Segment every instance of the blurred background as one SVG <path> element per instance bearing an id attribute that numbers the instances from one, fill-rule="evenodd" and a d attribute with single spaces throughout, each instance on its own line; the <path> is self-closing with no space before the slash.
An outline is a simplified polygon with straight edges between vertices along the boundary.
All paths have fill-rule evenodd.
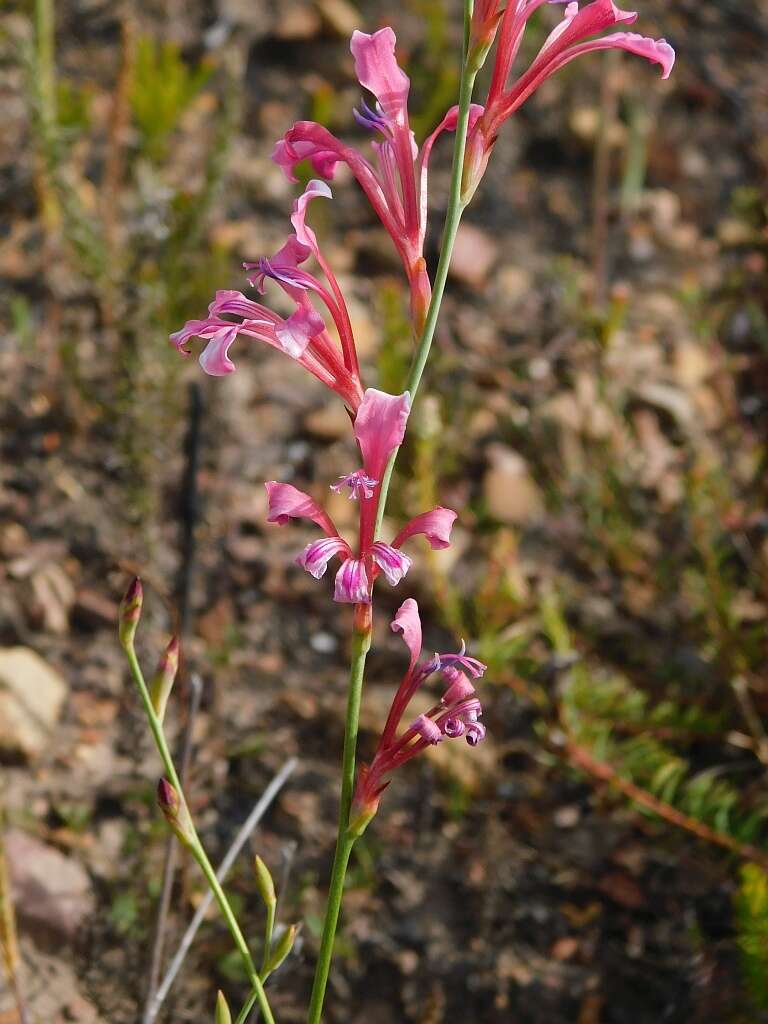
<path id="1" fill-rule="evenodd" d="M 506 126 L 460 235 L 447 300 L 390 505 L 391 525 L 437 501 L 461 512 L 449 551 L 420 551 L 404 592 L 381 586 L 360 746 L 369 755 L 405 661 L 387 620 L 407 592 L 420 600 L 428 649 L 451 650 L 461 637 L 490 666 L 481 688 L 489 737 L 478 749 L 448 743 L 399 774 L 354 859 L 329 1001 L 328 1022 L 584 1024 L 768 1021 L 768 678 L 765 673 L 768 548 L 765 474 L 768 366 L 768 74 L 768 3 L 643 0 L 638 31 L 669 39 L 679 61 L 668 83 L 637 57 L 603 53 L 575 62 L 544 86 Z M 169 347 L 166 334 L 204 312 L 216 288 L 243 288 L 242 260 L 273 252 L 285 240 L 295 190 L 270 161 L 271 146 L 296 119 L 310 117 L 367 147 L 350 114 L 360 95 L 347 46 L 351 30 L 393 24 L 411 81 L 412 125 L 421 140 L 456 97 L 461 8 L 457 1 L 237 0 L 122 2 L 39 0 L 4 4 L 0 29 L 0 427 L 0 749 L 3 811 L 1 1024 L 20 1021 L 12 989 L 22 991 L 29 1021 L 129 1024 L 141 1019 L 163 872 L 165 826 L 153 807 L 159 765 L 116 643 L 116 606 L 132 572 L 141 572 L 147 593 L 139 649 L 149 672 L 172 630 L 184 632 L 184 669 L 168 719 L 175 746 L 190 738 L 189 798 L 214 861 L 218 861 L 270 778 L 294 752 L 301 762 L 252 841 L 281 884 L 281 920 L 303 922 L 300 945 L 276 977 L 271 1001 L 280 1022 L 304 1019 L 334 834 L 350 613 L 291 561 L 311 532 L 266 526 L 263 481 L 274 477 L 327 496 L 326 483 L 350 466 L 349 424 L 340 403 L 281 355 L 241 339 L 232 351 L 239 372 L 213 381 Z M 351 179 L 339 172 L 332 203 L 313 206 L 312 221 L 346 292 L 368 384 L 400 391 L 412 348 L 396 254 Z M 209 915 L 159 1019 L 210 1021 L 217 986 L 238 1006 L 248 987 L 219 918 Z M 181 862 L 164 931 L 169 954 L 205 890 L 195 866 Z M 263 924 L 248 855 L 241 856 L 229 889 L 256 944 Z M 447 189 L 450 140 L 433 157 L 429 259 L 433 268 Z M 535 53 L 560 11 L 544 6 L 532 20 L 521 59 Z M 337 523 L 350 523 L 351 503 L 329 496 Z M 190 672 L 203 680 L 202 706 L 191 708 Z"/>

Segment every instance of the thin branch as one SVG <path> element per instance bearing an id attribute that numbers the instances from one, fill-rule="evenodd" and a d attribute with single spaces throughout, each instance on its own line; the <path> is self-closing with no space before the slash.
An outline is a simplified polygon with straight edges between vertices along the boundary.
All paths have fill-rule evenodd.
<path id="1" fill-rule="evenodd" d="M 168 838 L 165 853 L 163 875 L 150 963 L 150 974 L 142 1024 L 151 1024 L 150 1010 L 159 984 L 162 966 L 166 929 L 179 848 L 176 837 L 171 833 Z M 198 674 L 192 673 L 190 677 L 190 697 L 187 720 L 181 745 L 180 758 L 180 779 L 186 793 L 192 750 L 194 726 L 200 706 L 203 690 L 202 680 Z"/>
<path id="2" fill-rule="evenodd" d="M 291 757 L 271 781 L 237 834 L 216 872 L 216 876 L 220 883 L 224 882 L 233 864 L 256 827 L 296 767 L 298 759 Z M 207 890 L 182 938 L 178 948 L 144 1018 L 146 1024 L 153 1024 L 183 964 L 213 899 L 213 893 Z"/>
<path id="3" fill-rule="evenodd" d="M 695 835 L 701 840 L 727 849 L 744 859 L 752 861 L 768 870 L 768 853 L 750 844 L 744 843 L 724 833 L 716 831 L 698 820 L 685 814 L 624 778 L 611 765 L 596 759 L 583 747 L 569 740 L 565 744 L 566 752 L 574 765 L 601 781 L 616 788 L 627 798 L 651 811 L 664 820 Z"/>

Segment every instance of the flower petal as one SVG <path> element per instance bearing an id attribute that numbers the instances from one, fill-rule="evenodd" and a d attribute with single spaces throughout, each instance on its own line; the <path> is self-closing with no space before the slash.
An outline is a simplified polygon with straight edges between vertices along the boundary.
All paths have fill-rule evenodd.
<path id="1" fill-rule="evenodd" d="M 330 537 L 337 537 L 338 533 L 331 519 L 309 495 L 290 484 L 273 481 L 265 482 L 268 498 L 268 510 L 267 521 L 282 526 L 287 524 L 291 518 L 308 518 L 317 524 Z"/>
<path id="2" fill-rule="evenodd" d="M 370 587 L 363 559 L 347 558 L 342 564 L 336 575 L 335 581 L 334 600 L 341 603 L 366 604 L 371 603 Z"/>
<path id="3" fill-rule="evenodd" d="M 458 514 L 449 508 L 437 507 L 430 511 L 420 514 L 409 521 L 396 536 L 393 542 L 393 546 L 399 548 L 408 538 L 421 534 L 425 536 L 433 549 L 443 549 L 449 546 L 451 530 Z"/>
<path id="4" fill-rule="evenodd" d="M 417 602 L 411 598 L 407 598 L 398 610 L 391 624 L 392 631 L 401 634 L 410 652 L 410 670 L 414 667 L 420 655 L 422 647 L 422 630 Z"/>
<path id="5" fill-rule="evenodd" d="M 660 65 L 662 69 L 662 79 L 667 79 L 670 75 L 674 65 L 676 56 L 674 48 L 664 39 L 656 39 L 629 32 L 617 32 L 596 40 L 585 43 L 573 48 L 569 54 L 569 60 L 578 55 L 588 52 L 605 49 L 616 48 L 622 49 L 645 58 Z"/>
<path id="6" fill-rule="evenodd" d="M 404 578 L 412 564 L 412 560 L 390 545 L 379 541 L 374 543 L 370 550 L 371 555 L 386 577 L 391 586 L 395 586 Z"/>
<path id="7" fill-rule="evenodd" d="M 402 443 L 411 404 L 409 392 L 396 396 L 369 387 L 365 392 L 354 423 L 354 432 L 362 453 L 365 472 L 371 478 L 381 481 L 391 453 Z"/>
<path id="8" fill-rule="evenodd" d="M 473 696 L 476 692 L 474 685 L 465 673 L 449 664 L 441 668 L 443 677 L 449 684 L 441 699 L 441 703 L 448 706 L 464 701 Z"/>
<path id="9" fill-rule="evenodd" d="M 218 290 L 213 301 L 209 305 L 208 309 L 210 316 L 217 316 L 223 314 L 230 314 L 237 315 L 250 320 L 259 322 L 266 326 L 273 326 L 280 320 L 272 311 L 248 298 L 238 290 Z"/>
<path id="10" fill-rule="evenodd" d="M 311 247 L 300 241 L 296 235 L 292 234 L 281 248 L 272 257 L 262 257 L 254 262 L 246 262 L 242 265 L 246 271 L 256 271 L 248 275 L 247 281 L 261 293 L 265 291 L 264 278 L 269 277 L 295 288 L 307 288 L 303 281 L 304 276 L 302 272 L 296 271 L 299 265 L 308 259 L 312 252 Z"/>
<path id="11" fill-rule="evenodd" d="M 325 574 L 329 562 L 336 554 L 348 556 L 351 554 L 349 546 L 341 537 L 326 537 L 308 544 L 301 554 L 296 559 L 296 563 L 318 580 Z"/>
<path id="12" fill-rule="evenodd" d="M 235 364 L 229 359 L 228 352 L 237 337 L 240 325 L 234 324 L 220 329 L 210 336 L 208 343 L 199 356 L 199 364 L 205 372 L 212 376 L 224 376 L 235 371 Z"/>
<path id="13" fill-rule="evenodd" d="M 305 221 L 308 204 L 312 199 L 320 197 L 331 199 L 333 194 L 326 182 L 316 179 L 312 179 L 308 183 L 302 195 L 294 202 L 291 222 L 299 243 L 309 247 L 313 252 L 317 252 L 318 244 L 314 231 L 306 226 Z"/>
<path id="14" fill-rule="evenodd" d="M 325 329 L 325 323 L 323 319 L 309 303 L 301 306 L 276 329 L 275 334 L 286 354 L 297 359 L 304 353 L 311 339 Z"/>
<path id="15" fill-rule="evenodd" d="M 443 737 L 443 733 L 440 727 L 433 721 L 425 715 L 421 714 L 415 719 L 410 728 L 428 743 L 434 745 L 440 742 Z"/>
<path id="16" fill-rule="evenodd" d="M 299 180 L 295 174 L 295 166 L 308 158 L 315 172 L 325 179 L 333 179 L 336 164 L 346 159 L 346 147 L 335 138 L 328 130 L 314 122 L 302 121 L 294 124 L 273 149 L 272 160 L 280 166 L 290 181 L 295 182 Z"/>
<path id="17" fill-rule="evenodd" d="M 350 49 L 355 60 L 355 71 L 360 83 L 375 96 L 384 114 L 402 125 L 407 124 L 407 102 L 410 83 L 408 77 L 398 65 L 395 56 L 396 37 L 394 31 L 388 26 L 370 35 L 357 31 L 353 32 L 350 45 Z"/>

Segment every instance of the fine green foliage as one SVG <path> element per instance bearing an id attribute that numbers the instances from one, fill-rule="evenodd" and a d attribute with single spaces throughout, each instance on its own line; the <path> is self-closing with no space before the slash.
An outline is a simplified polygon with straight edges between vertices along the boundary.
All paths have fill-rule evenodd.
<path id="1" fill-rule="evenodd" d="M 768 1010 L 768 874 L 756 864 L 748 863 L 741 868 L 740 885 L 734 901 L 735 914 L 744 978 L 754 1004 L 759 1010 Z"/>
<path id="2" fill-rule="evenodd" d="M 684 814 L 723 834 L 745 843 L 759 842 L 764 836 L 768 810 L 768 798 L 761 788 L 752 794 L 725 778 L 726 766 L 712 764 L 698 770 L 681 751 L 694 741 L 718 736 L 724 726 L 723 717 L 667 697 L 656 702 L 622 675 L 592 669 L 586 662 L 580 661 L 567 673 L 561 689 L 560 715 L 570 737 L 600 760 L 609 764 L 623 777 Z M 548 627 L 550 639 L 558 654 L 564 655 L 570 646 L 568 630 L 556 600 L 550 594 L 543 618 Z"/>
<path id="3" fill-rule="evenodd" d="M 212 64 L 203 62 L 192 68 L 183 60 L 179 47 L 171 42 L 155 40 L 147 35 L 137 40 L 130 101 L 133 117 L 142 137 L 142 147 L 151 160 L 161 160 L 166 156 L 169 139 L 177 127 L 182 116 L 210 79 L 213 69 Z"/>

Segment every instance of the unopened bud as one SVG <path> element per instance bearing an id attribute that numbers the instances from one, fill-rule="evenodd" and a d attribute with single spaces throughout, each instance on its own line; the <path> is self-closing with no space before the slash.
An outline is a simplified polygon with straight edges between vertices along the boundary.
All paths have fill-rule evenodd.
<path id="1" fill-rule="evenodd" d="M 348 834 L 356 839 L 361 837 L 365 830 L 377 813 L 379 805 L 379 800 L 378 796 L 366 802 L 364 805 L 357 805 L 353 804 L 352 810 L 347 830 Z"/>
<path id="2" fill-rule="evenodd" d="M 231 1014 L 226 1000 L 222 992 L 219 989 L 217 996 L 215 1018 L 215 1024 L 231 1024 L 232 1020 Z"/>
<path id="3" fill-rule="evenodd" d="M 150 684 L 150 696 L 153 707 L 160 722 L 163 722 L 167 704 L 178 670 L 180 646 L 178 637 L 173 636 L 160 659 L 154 676 Z"/>
<path id="4" fill-rule="evenodd" d="M 297 925 L 290 925 L 282 934 L 274 946 L 265 968 L 265 974 L 270 974 L 276 970 L 287 957 L 293 947 L 297 932 Z"/>
<path id="5" fill-rule="evenodd" d="M 276 894 L 273 880 L 268 868 L 261 858 L 257 855 L 254 862 L 257 888 L 262 899 L 267 907 L 274 907 L 276 904 Z"/>
<path id="6" fill-rule="evenodd" d="M 185 802 L 174 786 L 166 778 L 160 778 L 157 789 L 157 798 L 158 804 L 169 825 L 181 842 L 187 845 L 191 845 L 194 839 L 194 831 L 189 813 Z"/>
<path id="7" fill-rule="evenodd" d="M 139 577 L 134 577 L 123 598 L 119 610 L 119 637 L 121 645 L 125 648 L 132 647 L 141 614 L 143 599 L 143 588 Z"/>

